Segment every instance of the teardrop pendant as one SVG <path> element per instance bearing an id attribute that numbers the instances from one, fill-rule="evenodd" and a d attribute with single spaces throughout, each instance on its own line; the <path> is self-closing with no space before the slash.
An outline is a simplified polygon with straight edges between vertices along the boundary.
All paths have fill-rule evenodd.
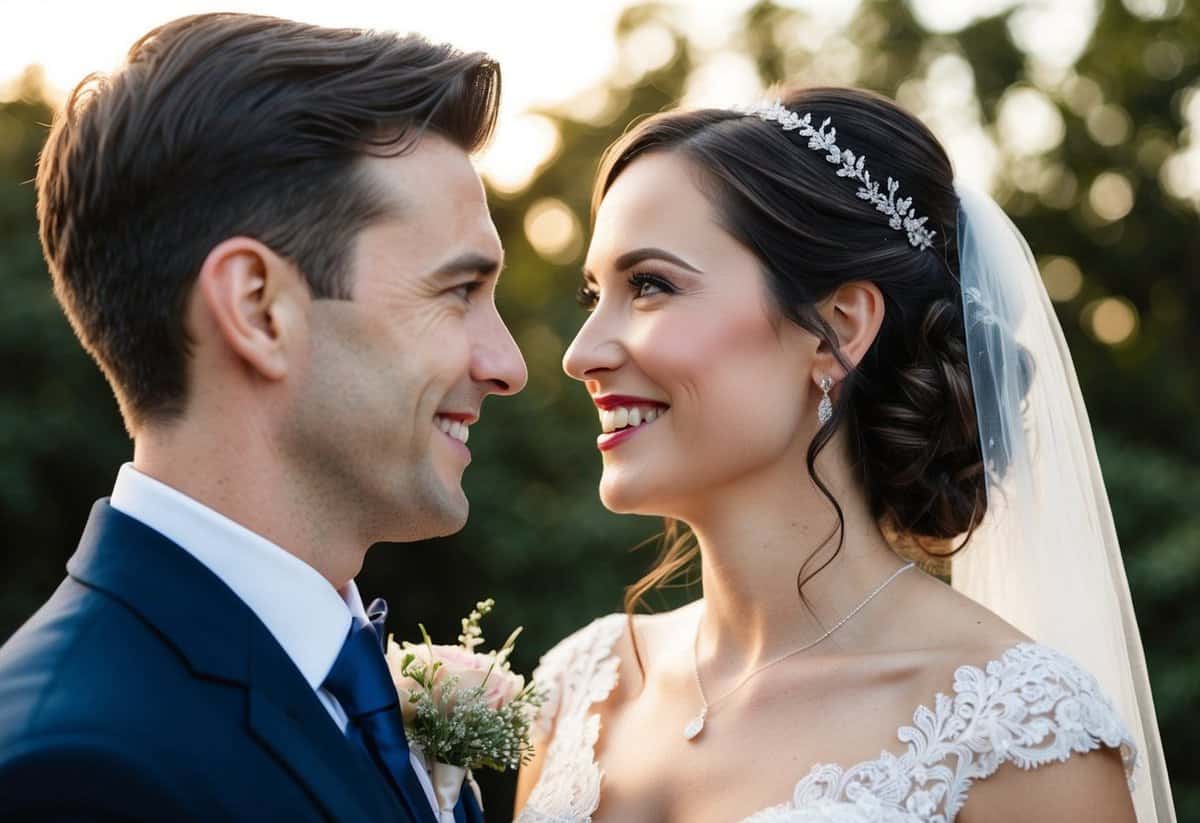
<path id="1" fill-rule="evenodd" d="M 828 376 L 823 376 L 820 381 L 820 387 L 823 394 L 818 406 L 818 420 L 820 425 L 823 426 L 832 418 L 833 412 L 833 407 L 829 393 L 833 385 L 833 380 Z"/>
<path id="2" fill-rule="evenodd" d="M 703 712 L 690 721 L 684 730 L 684 735 L 686 740 L 691 741 L 700 735 L 704 728 L 705 720 L 705 713 Z"/>

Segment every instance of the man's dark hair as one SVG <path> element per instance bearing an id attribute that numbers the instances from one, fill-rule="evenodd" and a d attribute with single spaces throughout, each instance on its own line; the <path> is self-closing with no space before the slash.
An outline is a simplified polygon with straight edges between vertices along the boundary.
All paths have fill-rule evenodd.
<path id="1" fill-rule="evenodd" d="M 386 211 L 387 203 L 370 187 L 357 162 L 366 155 L 389 156 L 404 152 L 423 132 L 436 132 L 469 153 L 483 146 L 495 126 L 500 85 L 498 64 L 482 53 L 466 53 L 414 36 L 320 27 L 276 18 L 235 14 L 208 14 L 178 19 L 152 30 L 131 47 L 125 66 L 111 76 L 91 75 L 75 88 L 51 130 L 39 164 L 37 179 L 39 231 L 56 293 L 84 347 L 95 357 L 115 391 L 131 434 L 146 422 L 178 418 L 186 404 L 187 344 L 183 318 L 190 290 L 209 251 L 233 235 L 253 237 L 299 266 L 315 298 L 349 299 L 352 289 L 347 270 L 355 234 Z"/>

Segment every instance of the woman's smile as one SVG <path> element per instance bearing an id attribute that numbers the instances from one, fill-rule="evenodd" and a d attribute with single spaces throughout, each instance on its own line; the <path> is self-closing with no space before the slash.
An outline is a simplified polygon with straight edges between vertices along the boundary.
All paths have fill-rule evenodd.
<path id="1" fill-rule="evenodd" d="M 660 401 L 644 398 L 625 395 L 604 395 L 593 398 L 599 412 L 602 434 L 597 437 L 598 448 L 603 451 L 611 449 L 628 439 L 638 431 L 652 423 L 668 411 L 669 405 Z"/>

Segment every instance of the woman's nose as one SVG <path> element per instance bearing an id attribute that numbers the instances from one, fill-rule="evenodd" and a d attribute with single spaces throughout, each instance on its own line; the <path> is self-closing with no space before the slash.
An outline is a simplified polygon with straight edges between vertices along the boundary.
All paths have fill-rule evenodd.
<path id="1" fill-rule="evenodd" d="M 581 382 L 595 377 L 600 373 L 618 368 L 623 360 L 623 349 L 611 326 L 599 312 L 593 312 L 581 328 L 565 352 L 563 359 L 563 369 L 566 374 Z"/>

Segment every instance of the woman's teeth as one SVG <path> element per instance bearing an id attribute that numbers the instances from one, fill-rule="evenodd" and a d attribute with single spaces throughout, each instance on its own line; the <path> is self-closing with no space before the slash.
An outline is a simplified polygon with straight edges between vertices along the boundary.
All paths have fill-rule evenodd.
<path id="1" fill-rule="evenodd" d="M 655 407 L 620 407 L 613 409 L 606 409 L 599 412 L 602 431 L 608 433 L 624 428 L 637 426 L 652 422 L 664 414 L 668 410 Z"/>
<path id="2" fill-rule="evenodd" d="M 459 421 L 453 420 L 439 415 L 435 417 L 435 425 L 443 432 L 465 444 L 468 440 L 469 436 L 469 426 Z"/>

